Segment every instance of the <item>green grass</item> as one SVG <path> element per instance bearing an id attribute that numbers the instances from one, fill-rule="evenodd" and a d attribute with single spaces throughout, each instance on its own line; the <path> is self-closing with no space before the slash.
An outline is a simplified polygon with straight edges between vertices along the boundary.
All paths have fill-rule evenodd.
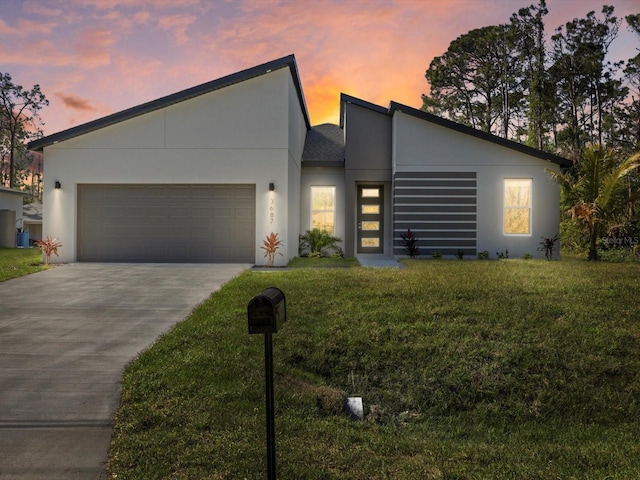
<path id="1" fill-rule="evenodd" d="M 32 248 L 27 249 L 9 248 L 0 247 L 0 282 L 37 272 L 49 268 L 42 263 L 42 254 L 40 250 Z"/>
<path id="2" fill-rule="evenodd" d="M 269 286 L 278 286 L 286 293 L 288 321 L 274 339 L 278 479 L 640 479 L 640 317 L 636 299 L 640 288 L 640 265 L 592 263 L 584 261 L 406 261 L 407 269 L 302 269 L 285 272 L 246 272 L 225 286 L 127 368 L 109 463 L 113 479 L 262 479 L 266 477 L 263 358 L 263 336 L 247 334 L 246 306 L 251 297 Z M 363 396 L 366 420 L 354 423 L 340 413 L 344 396 Z"/>
<path id="3" fill-rule="evenodd" d="M 289 261 L 287 266 L 290 268 L 324 268 L 357 267 L 361 265 L 355 257 L 295 257 Z"/>

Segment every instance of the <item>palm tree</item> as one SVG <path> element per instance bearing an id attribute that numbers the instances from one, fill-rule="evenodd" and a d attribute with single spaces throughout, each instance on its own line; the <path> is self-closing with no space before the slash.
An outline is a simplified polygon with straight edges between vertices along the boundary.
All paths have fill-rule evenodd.
<path id="1" fill-rule="evenodd" d="M 549 171 L 552 177 L 560 184 L 565 196 L 565 200 L 570 207 L 567 211 L 578 224 L 588 233 L 589 243 L 589 249 L 588 260 L 598 260 L 596 247 L 598 238 L 603 235 L 608 227 L 625 214 L 625 208 L 639 193 L 631 194 L 625 181 L 627 175 L 640 166 L 640 151 L 619 163 L 614 152 L 599 145 L 587 147 L 579 162 L 575 163 L 572 169 L 562 172 Z"/>

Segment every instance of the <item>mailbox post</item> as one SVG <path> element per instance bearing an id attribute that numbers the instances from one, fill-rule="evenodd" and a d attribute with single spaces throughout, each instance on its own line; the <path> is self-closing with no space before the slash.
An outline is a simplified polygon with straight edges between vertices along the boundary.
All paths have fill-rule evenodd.
<path id="1" fill-rule="evenodd" d="M 276 480 L 275 423 L 275 412 L 273 378 L 273 357 L 272 334 L 277 332 L 286 320 L 286 303 L 284 294 L 279 288 L 271 287 L 266 289 L 260 294 L 251 299 L 247 307 L 248 321 L 248 334 L 264 334 L 265 368 L 266 423 L 267 439 L 267 456 L 268 480 Z"/>

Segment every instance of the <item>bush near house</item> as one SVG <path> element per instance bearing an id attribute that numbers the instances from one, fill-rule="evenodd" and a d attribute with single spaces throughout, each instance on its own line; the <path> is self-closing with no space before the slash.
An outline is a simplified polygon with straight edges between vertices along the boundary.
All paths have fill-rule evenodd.
<path id="1" fill-rule="evenodd" d="M 343 256 L 343 252 L 336 244 L 340 242 L 341 238 L 331 235 L 328 231 L 315 228 L 314 229 L 305 231 L 305 234 L 300 236 L 299 252 L 301 257 L 320 257 Z"/>
<path id="2" fill-rule="evenodd" d="M 571 261 L 513 260 L 506 262 L 439 262 L 406 260 L 407 269 L 299 269 L 286 272 L 247 272 L 225 286 L 127 368 L 110 456 L 112 479 L 157 478 L 265 478 L 264 347 L 262 336 L 247 335 L 246 305 L 253 295 L 272 285 L 284 290 L 287 300 L 287 321 L 274 338 L 277 454 L 278 479 L 463 479 L 640 478 L 640 401 L 640 315 L 633 291 L 640 291 L 640 265 Z M 346 396 L 362 396 L 366 414 L 364 422 L 353 422 L 341 414 L 341 400 Z"/>

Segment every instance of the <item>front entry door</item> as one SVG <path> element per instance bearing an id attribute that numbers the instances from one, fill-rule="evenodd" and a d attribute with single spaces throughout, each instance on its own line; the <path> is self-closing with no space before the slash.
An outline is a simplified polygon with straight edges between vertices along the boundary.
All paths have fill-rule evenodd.
<path id="1" fill-rule="evenodd" d="M 361 254 L 366 253 L 383 253 L 383 220 L 384 190 L 382 185 L 371 186 L 365 185 L 359 185 L 357 196 L 357 253 Z"/>

